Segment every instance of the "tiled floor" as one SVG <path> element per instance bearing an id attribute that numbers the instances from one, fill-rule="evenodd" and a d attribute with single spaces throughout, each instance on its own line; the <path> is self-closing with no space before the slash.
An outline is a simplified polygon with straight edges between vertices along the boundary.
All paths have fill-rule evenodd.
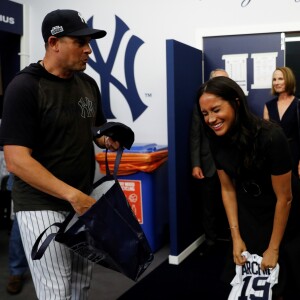
<path id="1" fill-rule="evenodd" d="M 136 283 L 134 282 L 123 275 L 100 266 L 96 264 L 94 271 L 89 300 L 115 300 Z M 33 300 L 37 299 L 35 293 L 30 274 L 28 274 L 24 287 L 21 293 L 17 295 L 9 295 L 6 291 L 6 285 L 8 277 L 8 248 L 9 234 L 8 230 L 1 229 L 0 232 L 0 283 L 0 299 L 3 300 Z M 169 247 L 166 245 L 156 252 L 155 255 L 154 260 L 150 266 L 141 277 L 140 279 L 144 277 L 167 258 L 169 254 Z"/>

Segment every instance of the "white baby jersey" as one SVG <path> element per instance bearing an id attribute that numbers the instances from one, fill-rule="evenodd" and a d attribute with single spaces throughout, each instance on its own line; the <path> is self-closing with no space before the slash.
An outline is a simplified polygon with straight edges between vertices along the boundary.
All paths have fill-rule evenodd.
<path id="1" fill-rule="evenodd" d="M 232 287 L 228 300 L 272 300 L 272 287 L 278 283 L 279 267 L 278 263 L 274 269 L 267 269 L 263 272 L 260 268 L 262 257 L 255 254 L 251 254 L 246 251 L 241 254 L 246 257 L 247 261 L 243 266 L 236 265 L 236 274 L 231 283 Z"/>

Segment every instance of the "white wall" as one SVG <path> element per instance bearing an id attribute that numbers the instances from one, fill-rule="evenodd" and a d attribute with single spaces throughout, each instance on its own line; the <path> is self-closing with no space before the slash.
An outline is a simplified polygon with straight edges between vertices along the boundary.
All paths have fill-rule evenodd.
<path id="1" fill-rule="evenodd" d="M 111 97 L 113 105 L 113 110 L 117 117 L 117 121 L 121 121 L 132 127 L 136 134 L 136 142 L 155 142 L 159 144 L 167 144 L 166 69 L 166 39 L 174 39 L 202 50 L 202 36 L 208 36 L 247 33 L 296 31 L 300 29 L 299 15 L 300 9 L 300 0 L 161 0 L 154 0 L 150 1 L 142 0 L 87 0 L 83 1 L 69 0 L 15 0 L 15 2 L 25 4 L 27 25 L 28 29 L 25 33 L 23 44 L 28 55 L 26 62 L 35 62 L 43 57 L 44 51 L 41 33 L 41 24 L 44 17 L 49 11 L 59 8 L 67 8 L 79 10 L 87 20 L 94 15 L 94 27 L 106 30 L 108 34 L 105 38 L 97 41 L 102 54 L 106 57 L 109 52 L 115 29 L 115 14 L 129 26 L 130 30 L 124 37 L 123 44 L 119 52 L 117 64 L 113 71 L 114 75 L 121 80 L 124 76 L 122 56 L 125 50 L 126 42 L 133 34 L 137 36 L 145 42 L 137 52 L 135 63 L 135 76 L 139 95 L 148 108 L 140 118 L 133 122 L 127 106 L 120 93 L 112 89 Z M 98 76 L 88 66 L 87 73 L 99 81 Z"/>

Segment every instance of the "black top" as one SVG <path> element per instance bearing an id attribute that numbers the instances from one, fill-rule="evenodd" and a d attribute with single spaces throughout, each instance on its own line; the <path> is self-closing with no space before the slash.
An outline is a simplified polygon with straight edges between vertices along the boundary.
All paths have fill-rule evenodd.
<path id="1" fill-rule="evenodd" d="M 278 102 L 278 98 L 275 98 L 266 103 L 268 111 L 270 120 L 274 121 L 279 124 L 282 128 L 285 134 L 288 139 L 291 150 L 291 153 L 293 161 L 293 172 L 298 175 L 298 165 L 300 158 L 300 148 L 299 127 L 297 115 L 297 105 L 299 100 L 295 97 L 283 115 L 281 119 L 280 119 L 277 102 Z"/>
<path id="2" fill-rule="evenodd" d="M 61 180 L 86 193 L 90 192 L 94 176 L 95 162 L 92 127 L 101 125 L 107 121 L 102 113 L 101 98 L 99 89 L 95 81 L 89 76 L 81 72 L 75 74 L 71 79 L 63 79 L 48 73 L 40 64 L 36 63 L 26 68 L 17 75 L 8 86 L 5 95 L 3 116 L 0 129 L 0 145 L 19 145 L 32 149 L 32 157 L 38 161 L 47 169 Z M 66 201 L 57 199 L 35 189 L 16 177 L 13 189 L 14 208 L 16 212 L 20 210 L 71 210 L 71 205 Z"/>
<path id="3" fill-rule="evenodd" d="M 248 251 L 252 254 L 256 254 L 262 256 L 264 252 L 268 247 L 271 236 L 277 199 L 272 187 L 271 175 L 280 175 L 291 171 L 291 166 L 290 151 L 287 139 L 282 129 L 278 125 L 274 124 L 269 128 L 263 128 L 257 137 L 258 141 L 257 151 L 259 159 L 255 166 L 250 169 L 245 169 L 242 159 L 243 156 L 237 148 L 236 144 L 231 142 L 226 137 L 216 138 L 218 144 L 212 143 L 212 149 L 216 163 L 217 169 L 225 171 L 233 180 L 236 186 L 238 209 L 239 230 L 242 238 L 246 245 Z M 299 267 L 300 262 L 294 256 L 287 258 L 286 251 L 282 251 L 290 245 L 294 245 L 292 241 L 299 235 L 299 210 L 300 212 L 299 203 L 300 197 L 299 184 L 299 180 L 296 176 L 292 176 L 293 199 L 290 213 L 284 237 L 281 244 L 281 249 L 279 253 L 280 277 L 279 283 L 274 289 L 274 293 L 281 293 L 286 281 L 285 265 L 287 260 L 290 260 Z M 235 274 L 235 265 L 232 256 L 232 243 L 228 250 L 226 263 L 221 277 L 225 282 L 230 283 Z M 289 247 L 293 253 L 298 253 L 298 246 L 294 247 Z"/>
<path id="4" fill-rule="evenodd" d="M 289 172 L 291 168 L 290 152 L 287 140 L 282 130 L 279 126 L 274 125 L 268 129 L 262 129 L 258 137 L 259 140 L 257 152 L 259 152 L 260 162 L 250 169 L 246 169 L 243 165 L 242 156 L 236 145 L 225 138 L 219 139 L 218 145 L 214 144 L 212 148 L 214 155 L 217 169 L 225 171 L 233 180 L 236 186 L 238 206 L 238 211 L 239 225 L 242 239 L 245 241 L 248 251 L 262 256 L 263 252 L 267 249 L 273 226 L 273 221 L 277 199 L 272 187 L 271 175 L 280 175 Z M 291 213 L 288 228 L 286 232 L 291 232 L 294 225 L 294 218 Z M 293 189 L 294 197 L 297 192 L 299 198 L 297 182 Z M 292 208 L 295 209 L 297 200 L 294 198 Z"/>

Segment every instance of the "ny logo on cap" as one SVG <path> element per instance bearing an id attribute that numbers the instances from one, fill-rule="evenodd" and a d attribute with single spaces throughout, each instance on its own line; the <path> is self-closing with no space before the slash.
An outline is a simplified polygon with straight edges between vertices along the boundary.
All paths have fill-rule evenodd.
<path id="1" fill-rule="evenodd" d="M 78 11 L 78 15 L 82 22 L 85 23 L 87 22 L 85 20 L 80 13 Z"/>

